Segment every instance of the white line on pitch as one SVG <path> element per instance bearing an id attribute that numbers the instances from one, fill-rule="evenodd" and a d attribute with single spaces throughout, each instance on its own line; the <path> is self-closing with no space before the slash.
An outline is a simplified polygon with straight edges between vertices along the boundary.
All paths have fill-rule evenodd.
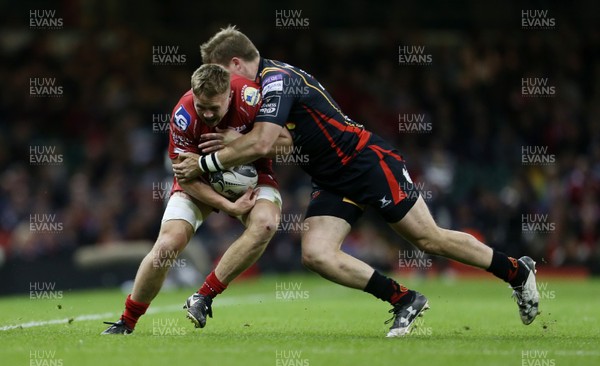
<path id="1" fill-rule="evenodd" d="M 74 322 L 110 319 L 116 317 L 121 313 L 107 312 L 106 313 L 82 315 L 71 318 L 54 319 L 43 321 L 32 321 L 25 323 L 13 325 L 8 325 L 0 327 L 0 331 L 5 331 L 15 329 L 19 329 L 43 326 L 49 325 L 64 324 Z M 242 304 L 255 303 L 259 301 L 265 301 L 267 295 L 250 295 L 230 298 L 226 297 L 218 300 L 218 306 L 229 306 L 242 303 Z M 149 307 L 147 314 L 153 314 L 171 312 L 181 310 L 183 310 L 183 300 L 182 303 L 177 305 L 172 305 Z"/>

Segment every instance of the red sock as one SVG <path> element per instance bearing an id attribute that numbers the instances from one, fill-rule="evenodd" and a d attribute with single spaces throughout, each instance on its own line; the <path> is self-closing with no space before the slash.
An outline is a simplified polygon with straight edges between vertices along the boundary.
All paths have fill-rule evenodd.
<path id="1" fill-rule="evenodd" d="M 150 304 L 147 304 L 140 302 L 135 301 L 131 299 L 131 294 L 129 294 L 126 300 L 125 305 L 125 310 L 120 318 L 132 329 L 134 329 L 138 320 L 146 311 Z"/>
<path id="2" fill-rule="evenodd" d="M 198 291 L 199 294 L 213 298 L 224 291 L 228 286 L 219 281 L 213 270 L 207 277 L 201 288 Z"/>

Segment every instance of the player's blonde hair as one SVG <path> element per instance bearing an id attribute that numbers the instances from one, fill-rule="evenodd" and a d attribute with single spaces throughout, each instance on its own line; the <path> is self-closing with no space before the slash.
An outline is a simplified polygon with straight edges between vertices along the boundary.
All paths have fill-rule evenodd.
<path id="1" fill-rule="evenodd" d="M 191 85 L 193 94 L 197 96 L 204 95 L 208 97 L 211 97 L 222 94 L 230 90 L 230 72 L 221 66 L 216 64 L 204 64 L 194 71 L 191 78 Z"/>
<path id="2" fill-rule="evenodd" d="M 227 66 L 233 57 L 238 57 L 247 62 L 255 60 L 259 56 L 259 52 L 251 40 L 234 26 L 230 26 L 222 29 L 206 42 L 200 46 L 201 57 L 204 63 L 215 63 Z"/>

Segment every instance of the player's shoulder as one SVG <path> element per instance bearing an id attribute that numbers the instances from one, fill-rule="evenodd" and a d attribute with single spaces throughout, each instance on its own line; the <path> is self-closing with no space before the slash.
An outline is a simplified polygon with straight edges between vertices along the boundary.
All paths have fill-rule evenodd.
<path id="1" fill-rule="evenodd" d="M 178 110 L 180 113 L 184 113 L 189 117 L 195 114 L 195 109 L 194 107 L 193 94 L 191 89 L 182 95 L 174 109 L 176 115 Z"/>
<path id="2" fill-rule="evenodd" d="M 271 82 L 274 80 L 280 80 L 285 77 L 289 77 L 293 76 L 292 69 L 293 71 L 294 67 L 284 62 L 273 60 L 267 59 L 263 59 L 262 68 L 260 74 L 263 86 L 267 82 Z"/>
<path id="3" fill-rule="evenodd" d="M 298 74 L 295 70 L 295 67 L 284 62 L 266 59 L 263 59 L 262 68 L 260 72 L 261 86 L 263 97 L 264 97 L 269 93 L 273 92 L 277 93 L 283 91 L 286 80 L 298 78 Z"/>
<path id="4" fill-rule="evenodd" d="M 180 98 L 177 103 L 176 108 L 181 105 L 185 105 L 187 107 L 185 108 L 192 107 L 193 110 L 193 96 L 191 88 L 190 90 L 186 91 Z"/>

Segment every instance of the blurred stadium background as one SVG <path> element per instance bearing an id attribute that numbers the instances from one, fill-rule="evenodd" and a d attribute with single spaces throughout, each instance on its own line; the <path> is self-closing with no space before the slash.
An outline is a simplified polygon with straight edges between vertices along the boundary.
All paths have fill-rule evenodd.
<path id="1" fill-rule="evenodd" d="M 224 25 L 235 24 L 254 41 L 264 57 L 285 61 L 309 71 L 326 87 L 349 116 L 396 144 L 408 160 L 409 169 L 441 226 L 472 232 L 490 245 L 515 256 L 527 254 L 564 275 L 600 273 L 600 3 L 593 1 L 558 2 L 450 1 L 364 3 L 359 1 L 303 2 L 166 2 L 66 0 L 54 2 L 34 1 L 0 2 L 0 81 L 0 259 L 0 294 L 27 292 L 32 281 L 54 281 L 62 289 L 119 285 L 134 276 L 141 254 L 157 237 L 171 174 L 165 157 L 168 141 L 167 120 L 177 99 L 189 88 L 189 76 L 201 63 L 197 46 Z M 297 165 L 281 163 L 277 168 L 284 201 L 284 221 L 290 224 L 278 232 L 252 274 L 301 271 L 298 223 L 309 198 L 310 181 Z M 411 247 L 391 233 L 381 221 L 368 212 L 348 238 L 344 249 L 385 271 L 408 271 L 416 268 L 399 268 L 399 256 Z M 209 217 L 189 248 L 189 269 L 171 280 L 199 284 L 215 260 L 241 232 L 240 223 L 222 214 Z M 416 64 L 404 63 L 401 56 L 419 48 L 424 59 Z M 449 264 L 434 259 L 430 272 L 451 271 Z M 549 87 L 528 93 L 532 80 L 545 81 Z M 295 26 L 283 26 L 291 17 Z"/>

